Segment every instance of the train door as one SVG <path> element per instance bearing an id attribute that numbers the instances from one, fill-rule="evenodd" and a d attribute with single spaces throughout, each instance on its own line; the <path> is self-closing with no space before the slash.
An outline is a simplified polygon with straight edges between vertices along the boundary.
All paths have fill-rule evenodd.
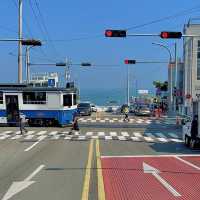
<path id="1" fill-rule="evenodd" d="M 7 95 L 5 96 L 6 104 L 6 108 L 7 118 L 7 122 L 11 124 L 16 123 L 19 119 L 19 111 L 18 96 L 16 95 Z"/>

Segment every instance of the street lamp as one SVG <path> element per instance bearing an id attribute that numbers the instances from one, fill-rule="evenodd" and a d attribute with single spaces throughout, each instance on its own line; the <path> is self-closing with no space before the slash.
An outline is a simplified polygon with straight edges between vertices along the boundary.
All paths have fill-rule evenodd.
<path id="1" fill-rule="evenodd" d="M 167 50 L 167 51 L 169 55 L 169 71 L 170 73 L 168 75 L 169 83 L 167 84 L 171 86 L 169 87 L 170 89 L 169 105 L 170 110 L 172 110 L 172 106 L 173 100 L 172 95 L 173 91 L 172 88 L 173 90 L 172 84 L 173 86 L 172 81 L 172 54 L 169 48 L 170 47 L 168 47 L 165 45 L 158 43 L 153 43 L 151 44 L 159 46 L 161 47 Z"/>

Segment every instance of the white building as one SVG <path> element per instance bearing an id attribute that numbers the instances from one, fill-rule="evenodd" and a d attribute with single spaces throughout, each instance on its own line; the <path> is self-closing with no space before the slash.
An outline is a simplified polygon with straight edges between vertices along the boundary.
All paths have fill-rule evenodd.
<path id="1" fill-rule="evenodd" d="M 200 37 L 185 37 L 183 42 L 184 42 L 183 46 L 184 72 L 184 96 L 183 101 L 184 99 L 185 114 L 190 114 L 188 115 L 196 114 L 197 112 L 197 97 L 199 93 L 200 95 Z M 183 33 L 187 35 L 200 35 L 200 19 L 199 21 L 199 25 L 196 20 L 190 20 L 184 27 Z"/>

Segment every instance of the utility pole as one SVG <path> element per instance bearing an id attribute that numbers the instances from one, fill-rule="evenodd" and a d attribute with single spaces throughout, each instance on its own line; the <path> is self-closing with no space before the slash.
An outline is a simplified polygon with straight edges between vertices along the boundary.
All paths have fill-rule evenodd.
<path id="1" fill-rule="evenodd" d="M 23 79 L 22 74 L 22 0 L 17 1 L 19 2 L 19 9 L 18 11 L 19 15 L 18 13 L 19 28 L 18 35 L 19 39 L 18 46 L 18 83 L 22 83 L 22 77 Z"/>

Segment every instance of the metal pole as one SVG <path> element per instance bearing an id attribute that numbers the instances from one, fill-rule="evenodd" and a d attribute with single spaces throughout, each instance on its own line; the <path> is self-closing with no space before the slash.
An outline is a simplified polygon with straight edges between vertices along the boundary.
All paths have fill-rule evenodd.
<path id="1" fill-rule="evenodd" d="M 178 64 L 177 60 L 178 62 L 177 57 L 177 44 L 175 41 L 175 68 L 174 83 L 174 88 L 175 86 L 177 90 L 177 83 L 178 69 Z M 176 111 L 176 95 L 174 98 L 174 103 L 173 101 L 174 105 L 174 111 Z"/>
<path id="2" fill-rule="evenodd" d="M 30 83 L 30 48 L 32 47 L 27 47 L 27 83 Z"/>
<path id="3" fill-rule="evenodd" d="M 18 18 L 19 24 L 19 30 L 18 35 L 19 39 L 18 46 L 18 83 L 22 83 L 22 77 L 23 79 L 22 74 L 22 40 L 21 42 L 22 38 L 22 0 L 19 0 L 19 12 L 18 10 L 19 14 Z"/>
<path id="4" fill-rule="evenodd" d="M 130 96 L 129 91 L 129 65 L 127 65 L 127 105 L 130 106 L 129 100 Z"/>

